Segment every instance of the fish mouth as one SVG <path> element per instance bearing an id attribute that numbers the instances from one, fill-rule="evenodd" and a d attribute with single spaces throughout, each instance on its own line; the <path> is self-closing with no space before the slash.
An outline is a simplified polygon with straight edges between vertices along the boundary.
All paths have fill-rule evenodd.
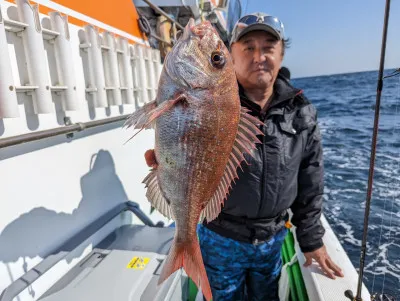
<path id="1" fill-rule="evenodd" d="M 191 30 L 194 28 L 195 24 L 195 22 L 193 18 L 190 18 L 188 22 L 186 27 Z"/>
<path id="2" fill-rule="evenodd" d="M 187 38 L 193 37 L 198 38 L 201 40 L 205 35 L 207 32 L 211 30 L 209 27 L 209 22 L 204 23 L 197 25 L 196 26 L 195 22 L 193 18 L 190 18 L 184 30 L 183 37 L 184 39 Z"/>
<path id="3" fill-rule="evenodd" d="M 176 61 L 171 59 L 172 52 L 168 55 L 165 61 L 165 70 L 169 77 L 183 88 L 193 90 L 193 89 L 200 90 L 205 88 L 198 85 L 192 80 L 181 75 L 178 69 L 183 70 L 186 68 L 193 70 L 197 76 L 207 76 L 202 69 L 188 62 L 191 55 L 185 55 L 186 49 L 190 44 L 194 43 L 196 48 L 201 48 L 201 39 L 208 33 L 210 29 L 208 24 L 203 24 L 196 25 L 194 19 L 191 17 L 185 27 L 181 37 L 179 45 L 176 45 L 173 51 L 174 54 L 183 53 Z"/>
<path id="4" fill-rule="evenodd" d="M 188 39 L 194 35 L 195 33 L 193 31 L 195 27 L 195 22 L 193 18 L 190 18 L 187 24 L 184 29 L 182 36 L 182 38 L 183 40 Z"/>

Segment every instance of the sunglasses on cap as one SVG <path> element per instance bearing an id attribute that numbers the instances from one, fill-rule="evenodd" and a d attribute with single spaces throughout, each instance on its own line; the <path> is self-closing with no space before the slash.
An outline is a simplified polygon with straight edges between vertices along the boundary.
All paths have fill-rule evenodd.
<path id="1" fill-rule="evenodd" d="M 236 42 L 243 34 L 251 31 L 249 27 L 251 26 L 255 30 L 257 24 L 264 24 L 269 28 L 268 32 L 272 33 L 277 39 L 282 40 L 284 39 L 284 26 L 282 22 L 276 17 L 268 15 L 262 16 L 263 15 L 258 15 L 250 14 L 252 15 L 247 15 L 243 17 L 238 20 L 234 29 L 232 35 L 231 43 Z M 241 28 L 237 25 L 241 23 L 248 26 Z"/>

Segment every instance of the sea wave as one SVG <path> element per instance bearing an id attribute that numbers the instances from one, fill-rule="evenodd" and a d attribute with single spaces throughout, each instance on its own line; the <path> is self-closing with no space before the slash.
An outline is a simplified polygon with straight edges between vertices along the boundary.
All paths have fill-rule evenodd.
<path id="1" fill-rule="evenodd" d="M 318 123 L 321 129 L 323 147 L 325 174 L 324 213 L 355 267 L 359 267 L 359 261 L 368 178 L 375 104 L 377 71 L 316 77 L 293 80 L 294 85 L 302 89 L 318 111 Z M 382 93 L 380 118 L 369 224 L 365 275 L 364 282 L 371 292 L 386 292 L 400 298 L 400 133 L 400 79 L 394 77 L 386 80 Z"/>

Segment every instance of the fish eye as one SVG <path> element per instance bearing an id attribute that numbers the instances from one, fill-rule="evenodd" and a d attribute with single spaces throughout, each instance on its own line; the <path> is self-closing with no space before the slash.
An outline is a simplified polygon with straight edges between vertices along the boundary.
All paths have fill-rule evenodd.
<path id="1" fill-rule="evenodd" d="M 224 53 L 221 51 L 213 51 L 211 55 L 211 62 L 214 67 L 218 68 L 222 68 L 225 64 L 225 60 Z"/>

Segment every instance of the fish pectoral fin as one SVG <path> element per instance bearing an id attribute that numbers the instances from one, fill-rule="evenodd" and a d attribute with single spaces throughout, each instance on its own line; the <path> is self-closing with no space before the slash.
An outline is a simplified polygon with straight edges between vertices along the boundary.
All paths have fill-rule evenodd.
<path id="1" fill-rule="evenodd" d="M 162 103 L 157 105 L 156 100 L 148 103 L 133 113 L 131 115 L 127 120 L 124 125 L 126 128 L 132 127 L 135 129 L 141 129 L 131 137 L 128 141 L 134 137 L 140 132 L 144 129 L 148 129 L 153 127 L 153 122 L 164 113 L 173 107 L 180 102 L 186 105 L 188 104 L 186 95 L 182 93 L 178 95 L 175 99 L 167 100 L 163 101 Z"/>
<path id="2" fill-rule="evenodd" d="M 143 127 L 146 123 L 146 116 L 152 112 L 153 112 L 153 110 L 157 108 L 157 104 L 155 99 L 138 109 L 129 116 L 124 125 L 124 127 L 128 127 L 127 128 L 131 127 L 135 128 L 139 128 Z"/>
<path id="3" fill-rule="evenodd" d="M 206 218 L 207 223 L 214 220 L 220 213 L 226 197 L 229 192 L 229 188 L 231 188 L 231 183 L 235 181 L 235 178 L 238 178 L 237 169 L 245 159 L 243 154 L 246 153 L 253 156 L 252 150 L 256 148 L 256 143 L 262 143 L 257 137 L 257 135 L 265 135 L 259 130 L 258 125 L 263 124 L 260 120 L 248 114 L 248 110 L 242 107 L 237 134 L 224 173 L 218 186 L 215 192 L 203 210 L 200 217 L 200 223 Z"/>
<path id="4" fill-rule="evenodd" d="M 181 103 L 184 105 L 188 105 L 187 96 L 184 94 L 179 94 L 175 99 L 167 100 L 163 102 L 153 110 L 152 111 L 148 119 L 148 123 L 149 123 L 161 116 L 164 113 L 176 105 L 176 104 Z"/>
<path id="5" fill-rule="evenodd" d="M 157 170 L 153 169 L 145 178 L 142 183 L 146 184 L 147 191 L 146 196 L 148 200 L 152 205 L 156 209 L 164 216 L 169 219 L 172 219 L 172 214 L 171 207 L 169 202 L 162 194 L 159 184 L 157 174 Z"/>

